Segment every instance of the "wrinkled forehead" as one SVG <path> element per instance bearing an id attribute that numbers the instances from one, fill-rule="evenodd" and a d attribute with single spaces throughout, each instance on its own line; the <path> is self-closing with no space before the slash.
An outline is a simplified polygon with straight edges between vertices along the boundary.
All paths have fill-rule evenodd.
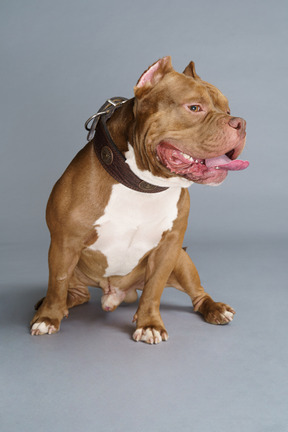
<path id="1" fill-rule="evenodd" d="M 222 93 L 218 88 L 211 84 L 204 81 L 202 81 L 203 86 L 205 87 L 210 96 L 215 107 L 219 108 L 218 107 L 224 111 L 228 111 L 229 109 L 229 104 L 228 100 Z"/>
<path id="2" fill-rule="evenodd" d="M 195 80 L 195 79 L 176 72 L 166 75 L 160 84 L 159 91 L 167 92 L 167 84 L 169 89 L 169 94 L 174 102 L 186 104 L 187 103 L 196 103 L 205 104 L 225 112 L 229 111 L 229 104 L 228 100 L 221 92 L 218 88 L 211 84 L 200 79 Z M 174 73 L 178 75 L 177 80 L 173 79 Z"/>

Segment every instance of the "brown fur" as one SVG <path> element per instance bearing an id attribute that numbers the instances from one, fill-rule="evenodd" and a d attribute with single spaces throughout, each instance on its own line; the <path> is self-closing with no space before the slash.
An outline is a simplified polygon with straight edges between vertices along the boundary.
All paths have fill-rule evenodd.
<path id="1" fill-rule="evenodd" d="M 196 268 L 188 255 L 181 247 L 187 225 L 190 203 L 188 190 L 183 188 L 178 204 L 178 215 L 171 230 L 163 233 L 162 238 L 158 245 L 144 256 L 132 272 L 124 276 L 104 277 L 107 261 L 106 257 L 100 252 L 87 249 L 97 238 L 97 226 L 95 231 L 94 222 L 102 216 L 111 194 L 112 185 L 117 182 L 102 168 L 95 154 L 92 143 L 88 143 L 76 156 L 53 188 L 47 207 L 47 222 L 51 235 L 51 243 L 49 253 L 49 282 L 47 294 L 44 300 L 40 303 L 31 324 L 45 322 L 53 333 L 59 330 L 62 318 L 68 315 L 68 309 L 89 300 L 88 286 L 97 286 L 103 289 L 104 296 L 113 293 L 116 287 L 126 301 L 136 301 L 136 289 L 143 290 L 138 309 L 134 317 L 137 328 L 149 328 L 158 330 L 165 340 L 168 336 L 159 311 L 161 295 L 165 286 L 172 286 L 187 293 L 191 298 L 195 310 L 201 313 L 208 322 L 216 324 L 224 324 L 228 322 L 223 313 L 224 309 L 234 314 L 233 309 L 222 303 L 215 303 L 202 287 Z M 135 88 L 135 97 L 129 101 L 116 111 L 108 123 L 109 130 L 119 149 L 123 152 L 127 150 L 127 141 L 134 146 L 137 165 L 142 170 L 150 170 L 152 174 L 166 178 L 176 176 L 164 167 L 155 158 L 156 145 L 169 134 L 169 140 L 181 141 L 183 151 L 201 158 L 214 157 L 231 149 L 231 132 L 227 123 L 230 119 L 228 101 L 215 87 L 201 80 L 195 71 L 194 62 L 189 63 L 183 74 L 176 73 L 171 65 L 170 58 L 163 58 L 151 82 Z M 200 121 L 179 110 L 179 106 L 188 102 L 194 98 L 201 101 L 207 107 L 208 115 Z M 32 331 L 32 334 L 41 334 L 40 330 Z"/>

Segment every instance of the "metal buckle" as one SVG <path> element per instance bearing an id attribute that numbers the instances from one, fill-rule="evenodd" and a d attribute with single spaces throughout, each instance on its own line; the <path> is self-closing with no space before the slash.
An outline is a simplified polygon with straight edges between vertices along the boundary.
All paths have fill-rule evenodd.
<path id="1" fill-rule="evenodd" d="M 91 116 L 85 123 L 85 129 L 88 131 L 87 138 L 88 141 L 92 140 L 95 134 L 96 127 L 98 123 L 100 115 L 106 114 L 106 111 L 101 111 Z M 92 124 L 90 128 L 88 127 L 89 123 L 93 120 Z"/>
<path id="2" fill-rule="evenodd" d="M 87 140 L 90 141 L 94 138 L 95 132 L 99 120 L 99 116 L 107 114 L 113 109 L 125 103 L 128 99 L 119 97 L 114 97 L 109 99 L 108 99 L 98 112 L 94 114 L 90 117 L 88 119 L 85 123 L 85 128 L 88 132 L 87 136 Z M 89 129 L 89 123 L 92 121 L 91 127 Z"/>

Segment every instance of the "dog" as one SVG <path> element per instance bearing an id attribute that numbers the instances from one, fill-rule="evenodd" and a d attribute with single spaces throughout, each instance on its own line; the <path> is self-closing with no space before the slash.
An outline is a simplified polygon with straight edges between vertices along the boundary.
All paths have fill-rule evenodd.
<path id="1" fill-rule="evenodd" d="M 31 326 L 31 335 L 51 334 L 59 331 L 61 320 L 68 315 L 68 310 L 89 300 L 88 286 L 100 287 L 103 291 L 101 302 L 105 311 L 114 311 L 121 302 L 135 302 L 138 297 L 137 290 L 143 290 L 133 320 L 137 326 L 132 339 L 152 344 L 168 340 L 168 334 L 160 315 L 160 298 L 165 287 L 169 286 L 185 292 L 190 296 L 195 311 L 201 313 L 206 321 L 213 324 L 226 324 L 233 320 L 235 310 L 225 303 L 216 302 L 205 292 L 194 264 L 182 246 L 187 224 L 190 205 L 188 187 L 194 183 L 209 185 L 217 185 L 223 182 L 228 172 L 247 168 L 250 162 L 237 159 L 245 146 L 246 124 L 242 118 L 231 116 L 227 98 L 214 86 L 202 80 L 196 73 L 194 62 L 190 62 L 182 74 L 174 71 L 169 55 L 157 61 L 144 72 L 134 88 L 134 97 L 128 100 L 121 98 L 112 98 L 85 124 L 89 131 L 88 144 L 78 153 L 54 187 L 47 204 L 46 218 L 51 237 L 49 253 L 49 283 L 46 297 L 39 302 Z"/>

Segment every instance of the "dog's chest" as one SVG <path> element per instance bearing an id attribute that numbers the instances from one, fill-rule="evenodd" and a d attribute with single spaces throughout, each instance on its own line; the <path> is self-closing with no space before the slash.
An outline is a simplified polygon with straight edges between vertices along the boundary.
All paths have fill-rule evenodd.
<path id="1" fill-rule="evenodd" d="M 108 264 L 105 274 L 106 277 L 114 275 L 126 275 L 137 265 L 139 261 L 147 252 L 156 247 L 161 239 L 163 232 L 171 229 L 173 225 L 173 221 L 177 218 L 178 210 L 177 205 L 181 192 L 181 188 L 170 188 L 163 192 L 152 194 L 148 194 L 136 192 L 120 184 L 113 186 L 109 202 L 102 217 L 97 220 L 94 225 L 98 235 L 97 241 L 88 248 L 95 251 L 99 251 L 106 256 Z"/>

